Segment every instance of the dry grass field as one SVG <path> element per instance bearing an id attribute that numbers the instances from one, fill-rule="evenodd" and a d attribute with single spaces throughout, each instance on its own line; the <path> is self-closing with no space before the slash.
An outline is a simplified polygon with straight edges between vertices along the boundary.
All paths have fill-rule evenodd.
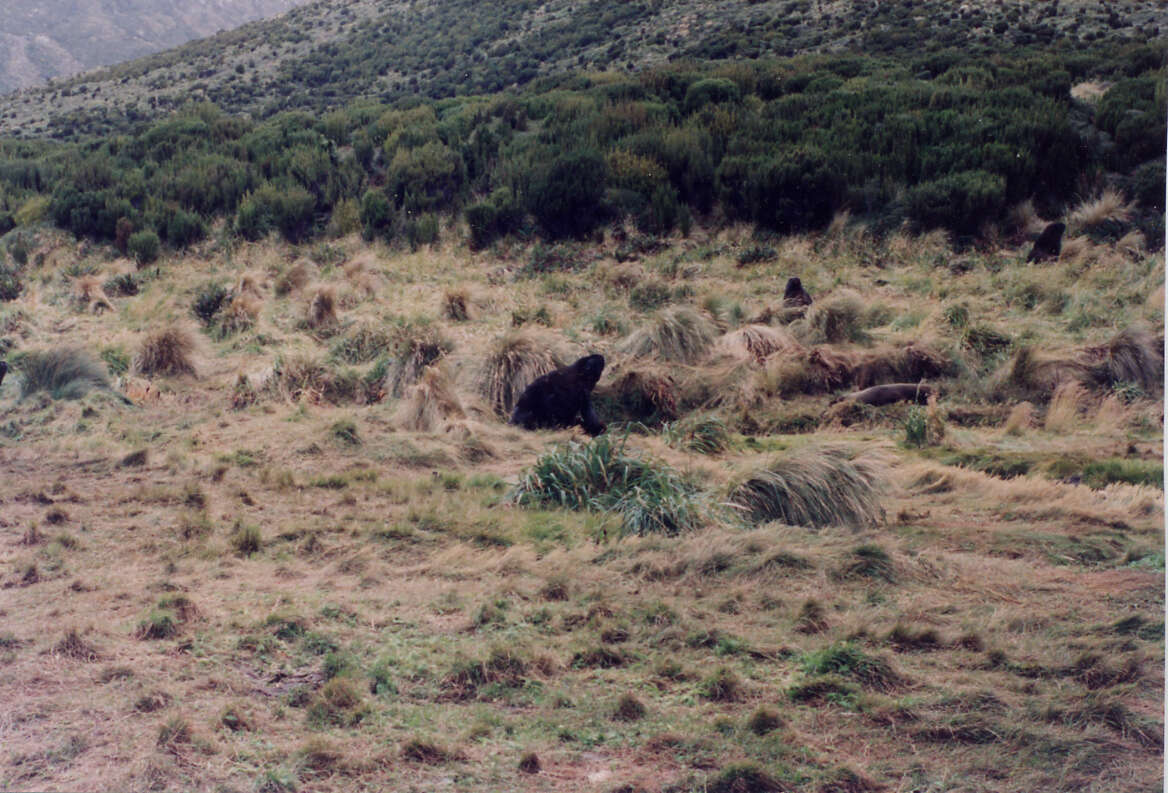
<path id="1" fill-rule="evenodd" d="M 45 230 L 36 235 L 18 299 L 0 304 L 0 338 L 13 367 L 0 392 L 0 790 L 408 791 L 1123 791 L 1163 790 L 1164 598 L 1162 423 L 1164 259 L 1136 235 L 1093 243 L 1084 206 L 1056 262 L 1026 266 L 1024 242 L 958 254 L 940 236 L 871 238 L 841 217 L 825 235 L 757 241 L 741 227 L 661 241 L 630 234 L 559 248 L 511 243 L 473 254 L 447 229 L 442 246 L 407 253 L 347 238 L 312 246 L 214 243 L 146 270 Z M 592 351 L 609 359 L 595 399 L 609 433 L 591 442 L 581 431 L 522 432 L 498 418 L 527 378 Z M 874 383 L 923 379 L 940 393 L 930 406 L 865 406 L 832 398 Z M 538 487 L 563 471 L 585 509 L 557 508 Z M 783 285 L 797 274 L 816 301 L 804 315 L 783 306 Z M 632 469 L 644 474 L 627 493 L 609 487 Z"/>

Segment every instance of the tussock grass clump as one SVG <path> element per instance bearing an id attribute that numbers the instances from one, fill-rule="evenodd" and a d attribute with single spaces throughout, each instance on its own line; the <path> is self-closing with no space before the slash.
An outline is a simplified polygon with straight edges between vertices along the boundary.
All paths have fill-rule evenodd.
<path id="1" fill-rule="evenodd" d="M 370 362 L 388 353 L 393 345 L 393 339 L 390 333 L 371 323 L 359 323 L 345 331 L 344 335 L 334 341 L 330 349 L 330 357 L 348 364 L 357 364 Z"/>
<path id="2" fill-rule="evenodd" d="M 343 727 L 352 727 L 359 723 L 370 711 L 355 683 L 344 677 L 337 677 L 324 684 L 307 710 L 306 717 L 309 725 L 316 727 L 336 726 Z"/>
<path id="3" fill-rule="evenodd" d="M 317 269 L 313 263 L 305 259 L 299 259 L 277 278 L 274 285 L 274 290 L 277 296 L 284 296 L 294 291 L 302 290 L 308 285 Z"/>
<path id="4" fill-rule="evenodd" d="M 335 288 L 329 285 L 321 285 L 314 290 L 308 304 L 305 317 L 306 326 L 313 329 L 326 329 L 334 326 L 338 323 L 337 308 L 337 296 Z"/>
<path id="5" fill-rule="evenodd" d="M 1039 353 L 1028 347 L 1021 348 L 993 376 L 992 394 L 999 398 L 1012 397 L 1044 402 L 1049 399 L 1060 385 L 1074 380 L 1089 386 L 1112 388 L 1129 384 L 1149 394 L 1160 393 L 1163 382 L 1163 357 L 1160 345 L 1150 332 L 1137 325 L 1123 330 L 1104 344 L 1062 353 Z"/>
<path id="6" fill-rule="evenodd" d="M 386 392 L 392 396 L 400 398 L 408 387 L 418 382 L 424 371 L 446 357 L 454 349 L 454 343 L 442 333 L 441 328 L 425 320 L 404 322 L 393 332 L 392 357 L 385 376 Z"/>
<path id="7" fill-rule="evenodd" d="M 876 545 L 868 544 L 859 547 L 854 550 L 846 563 L 840 571 L 838 577 L 845 579 L 859 577 L 879 579 L 889 583 L 895 583 L 897 577 L 895 567 L 892 560 L 882 548 Z"/>
<path id="8" fill-rule="evenodd" d="M 613 514 L 621 517 L 623 533 L 675 535 L 698 528 L 708 520 L 709 509 L 705 498 L 676 471 L 665 463 L 646 459 L 626 451 L 627 437 L 619 439 L 604 435 L 585 443 L 570 442 L 556 447 L 523 472 L 512 494 L 515 503 L 527 506 L 555 506 Z"/>
<path id="9" fill-rule="evenodd" d="M 750 716 L 746 722 L 746 729 L 758 736 L 765 735 L 784 726 L 783 721 L 776 710 L 761 705 Z"/>
<path id="10" fill-rule="evenodd" d="M 100 654 L 94 646 L 82 639 L 76 629 L 71 629 L 65 635 L 52 649 L 55 654 L 86 662 L 94 662 L 100 659 Z"/>
<path id="11" fill-rule="evenodd" d="M 808 309 L 805 317 L 793 324 L 792 329 L 804 342 L 817 344 L 824 343 L 836 344 L 846 342 L 862 342 L 868 339 L 865 330 L 866 308 L 864 298 L 852 290 L 842 290 L 820 301 L 815 303 Z"/>
<path id="12" fill-rule="evenodd" d="M 246 272 L 241 274 L 232 291 L 232 295 L 236 297 L 246 295 L 257 300 L 263 300 L 263 284 L 264 280 L 262 275 L 255 273 Z"/>
<path id="13" fill-rule="evenodd" d="M 365 390 L 358 373 L 348 370 L 339 370 L 320 360 L 302 355 L 295 355 L 286 359 L 280 358 L 275 362 L 272 375 L 266 382 L 265 389 L 279 394 L 291 401 L 303 399 L 313 402 L 329 402 L 336 404 L 346 401 L 358 400 L 364 396 Z"/>
<path id="14" fill-rule="evenodd" d="M 884 786 L 878 784 L 864 775 L 850 768 L 844 767 L 838 767 L 827 772 L 824 779 L 816 789 L 817 793 L 877 793 L 884 790 Z"/>
<path id="15" fill-rule="evenodd" d="M 444 292 L 442 300 L 442 312 L 444 317 L 452 321 L 463 322 L 471 320 L 473 311 L 473 303 L 470 293 L 465 289 L 452 289 Z"/>
<path id="16" fill-rule="evenodd" d="M 732 441 L 731 433 L 724 420 L 717 415 L 709 414 L 694 414 L 664 427 L 663 436 L 668 443 L 675 448 L 710 455 L 718 454 L 730 448 Z"/>
<path id="17" fill-rule="evenodd" d="M 0 302 L 4 302 L 16 300 L 20 295 L 24 288 L 20 276 L 20 272 L 18 268 L 12 267 L 0 262 Z"/>
<path id="18" fill-rule="evenodd" d="M 174 613 L 168 610 L 161 609 L 152 612 L 143 620 L 139 623 L 135 632 L 135 637 L 144 640 L 157 640 L 169 638 L 177 634 L 179 629 L 178 621 Z"/>
<path id="19" fill-rule="evenodd" d="M 1093 230 L 1108 224 L 1123 224 L 1129 221 L 1134 211 L 1134 205 L 1126 201 L 1122 193 L 1112 189 L 1105 189 L 1096 198 L 1085 200 L 1073 209 L 1067 218 L 1071 225 L 1082 229 Z"/>
<path id="20" fill-rule="evenodd" d="M 757 764 L 747 762 L 728 766 L 718 773 L 708 784 L 706 790 L 710 793 L 781 793 L 785 788 L 779 781 Z"/>
<path id="21" fill-rule="evenodd" d="M 1062 384 L 1056 388 L 1044 420 L 1045 429 L 1052 432 L 1064 432 L 1074 429 L 1078 422 L 1084 399 L 1086 395 L 1085 391 L 1079 383 L 1073 381 Z"/>
<path id="22" fill-rule="evenodd" d="M 220 314 L 218 323 L 214 330 L 214 335 L 220 339 L 225 339 L 235 334 L 249 330 L 253 328 L 259 317 L 262 306 L 262 300 L 246 292 L 236 295 L 224 311 Z"/>
<path id="23" fill-rule="evenodd" d="M 634 357 L 655 357 L 662 360 L 695 365 L 704 358 L 717 337 L 717 330 L 713 322 L 702 313 L 690 306 L 678 306 L 661 310 L 645 324 L 626 338 L 619 348 L 621 353 Z"/>
<path id="24" fill-rule="evenodd" d="M 786 397 L 802 394 L 830 393 L 851 385 L 851 371 L 853 359 L 850 355 L 827 347 L 816 347 L 799 351 L 780 352 L 767 360 L 764 373 L 764 383 L 768 391 Z"/>
<path id="25" fill-rule="evenodd" d="M 565 361 L 548 338 L 529 332 L 519 331 L 508 334 L 496 340 L 492 345 L 480 369 L 477 380 L 478 391 L 492 409 L 501 417 L 509 417 L 515 403 L 526 387 L 537 378 L 563 365 Z"/>
<path id="26" fill-rule="evenodd" d="M 920 628 L 897 623 L 887 636 L 885 640 L 899 652 L 926 652 L 942 649 L 943 643 L 936 631 L 931 628 Z"/>
<path id="27" fill-rule="evenodd" d="M 521 757 L 518 764 L 518 768 L 521 772 L 529 774 L 535 774 L 540 772 L 541 768 L 541 764 L 537 754 L 534 752 L 526 752 Z"/>
<path id="28" fill-rule="evenodd" d="M 851 384 L 855 387 L 861 389 L 875 385 L 893 382 L 918 382 L 925 379 L 933 379 L 950 373 L 953 365 L 948 356 L 926 344 L 911 343 L 901 347 L 889 347 L 858 353 L 854 357 L 850 373 Z"/>
<path id="29" fill-rule="evenodd" d="M 794 628 L 797 632 L 805 634 L 816 634 L 825 632 L 830 627 L 823 608 L 819 601 L 810 599 L 804 602 L 796 619 Z"/>
<path id="30" fill-rule="evenodd" d="M 194 334 L 184 326 L 172 325 L 147 335 L 134 359 L 134 368 L 138 373 L 148 376 L 158 375 L 169 376 L 197 375 L 193 360 L 196 343 Z"/>
<path id="31" fill-rule="evenodd" d="M 237 553 L 243 556 L 248 556 L 259 551 L 262 547 L 262 535 L 259 527 L 251 524 L 237 523 L 230 539 L 231 546 Z"/>
<path id="32" fill-rule="evenodd" d="M 818 651 L 807 653 L 801 658 L 801 669 L 805 675 L 838 675 L 852 678 L 865 687 L 885 693 L 895 690 L 904 684 L 905 680 L 899 673 L 895 672 L 886 660 L 865 653 L 853 644 L 846 642 L 831 645 Z"/>
<path id="33" fill-rule="evenodd" d="M 222 285 L 217 283 L 208 283 L 198 290 L 192 303 L 192 313 L 205 325 L 209 325 L 213 322 L 216 315 L 222 308 L 225 302 L 229 300 L 228 290 Z"/>
<path id="34" fill-rule="evenodd" d="M 459 753 L 447 749 L 434 742 L 416 737 L 405 742 L 402 747 L 401 754 L 404 761 L 429 765 L 437 765 L 460 758 Z"/>
<path id="35" fill-rule="evenodd" d="M 1011 410 L 1003 427 L 1003 434 L 1014 436 L 1020 435 L 1023 431 L 1034 426 L 1034 420 L 1035 408 L 1030 402 L 1023 401 L 1015 405 Z"/>
<path id="36" fill-rule="evenodd" d="M 434 432 L 441 428 L 446 422 L 466 418 L 466 413 L 445 370 L 436 364 L 425 369 L 420 380 L 407 391 L 398 412 L 398 422 L 403 428 L 419 432 Z"/>
<path id="37" fill-rule="evenodd" d="M 29 352 L 12 363 L 22 376 L 21 391 L 22 399 L 38 391 L 45 391 L 54 399 L 78 399 L 95 389 L 110 389 L 111 385 L 107 375 L 105 366 L 86 351 L 76 348 L 63 348 L 52 350 Z"/>
<path id="38" fill-rule="evenodd" d="M 1098 385 L 1110 387 L 1126 383 L 1135 384 L 1149 394 L 1158 393 L 1162 389 L 1164 364 L 1161 344 L 1145 327 L 1133 326 L 1123 330 L 1103 345 L 1087 348 L 1084 352 L 1088 365 L 1091 380 Z"/>
<path id="39" fill-rule="evenodd" d="M 181 746 L 192 743 L 192 731 L 188 722 L 180 717 L 176 716 L 168 720 L 158 731 L 157 746 L 173 753 L 178 753 Z"/>
<path id="40" fill-rule="evenodd" d="M 613 377 L 609 383 L 599 386 L 594 392 L 594 396 L 598 401 L 610 403 L 612 410 L 602 411 L 609 414 L 619 411 L 629 419 L 651 425 L 676 419 L 680 415 L 681 387 L 673 373 L 675 368 L 654 361 L 637 360 L 613 367 Z"/>
<path id="41" fill-rule="evenodd" d="M 500 646 L 493 648 L 486 660 L 458 661 L 443 682 L 443 698 L 458 700 L 467 700 L 486 693 L 488 689 L 511 689 L 521 687 L 526 681 L 525 677 L 528 671 L 528 663 L 515 649 Z"/>
<path id="42" fill-rule="evenodd" d="M 715 344 L 715 351 L 737 359 L 750 360 L 760 364 L 773 353 L 786 350 L 797 351 L 802 347 L 791 332 L 784 328 L 776 328 L 758 324 L 750 324 L 719 337 Z"/>
<path id="43" fill-rule="evenodd" d="M 637 721 L 643 718 L 646 714 L 646 707 L 636 696 L 630 693 L 625 693 L 618 700 L 614 708 L 612 715 L 612 719 L 616 721 L 628 722 Z"/>
<path id="44" fill-rule="evenodd" d="M 708 700 L 718 702 L 732 702 L 739 701 L 743 695 L 743 688 L 741 680 L 733 671 L 725 667 L 721 667 L 709 676 L 703 679 L 699 685 L 699 692 L 702 697 Z"/>
<path id="45" fill-rule="evenodd" d="M 880 461 L 872 456 L 853 457 L 846 450 L 825 447 L 797 450 L 749 474 L 730 490 L 729 502 L 752 524 L 779 521 L 786 524 L 819 528 L 830 525 L 861 526 L 876 525 L 884 514 L 878 499 Z"/>
<path id="46" fill-rule="evenodd" d="M 104 311 L 113 311 L 113 306 L 103 287 L 101 279 L 97 276 L 83 276 L 75 281 L 73 294 L 79 308 L 84 311 L 90 311 L 95 314 L 99 314 Z"/>
<path id="47" fill-rule="evenodd" d="M 345 755 L 331 743 L 319 738 L 312 738 L 296 751 L 297 765 L 302 772 L 312 776 L 323 776 L 332 774 L 344 769 L 345 764 Z"/>

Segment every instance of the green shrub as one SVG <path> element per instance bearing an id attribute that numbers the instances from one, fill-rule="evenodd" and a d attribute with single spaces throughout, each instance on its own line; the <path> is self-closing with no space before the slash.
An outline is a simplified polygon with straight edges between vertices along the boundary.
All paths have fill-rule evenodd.
<path id="1" fill-rule="evenodd" d="M 920 183 L 908 191 L 907 200 L 909 217 L 924 229 L 947 228 L 962 234 L 975 234 L 983 223 L 998 221 L 1007 202 L 1005 178 L 1000 175 L 978 170 L 955 173 L 935 180 Z"/>
<path id="2" fill-rule="evenodd" d="M 905 445 L 921 448 L 927 444 L 928 438 L 927 417 L 924 409 L 914 405 L 908 412 L 905 422 Z"/>
<path id="3" fill-rule="evenodd" d="M 20 279 L 18 270 L 3 263 L 0 263 L 0 301 L 11 301 L 17 299 L 23 290 L 23 285 Z"/>
<path id="4" fill-rule="evenodd" d="M 365 238 L 370 240 L 379 237 L 391 239 L 393 235 L 394 217 L 393 210 L 388 197 L 383 190 L 372 189 L 365 192 L 361 201 L 360 220 Z"/>
<path id="5" fill-rule="evenodd" d="M 206 236 L 206 227 L 202 220 L 196 215 L 181 209 L 175 209 L 169 213 L 162 228 L 163 234 L 168 244 L 178 248 L 184 248 L 192 243 L 202 239 Z"/>
<path id="6" fill-rule="evenodd" d="M 461 190 L 465 175 L 465 165 L 461 157 L 444 144 L 436 141 L 430 141 L 414 148 L 399 148 L 393 156 L 387 173 L 387 191 L 393 198 L 396 206 L 412 213 L 430 212 L 450 206 Z"/>
<path id="7" fill-rule="evenodd" d="M 579 237 L 588 233 L 604 220 L 605 162 L 597 152 L 587 150 L 560 155 L 541 173 L 534 178 L 528 201 L 528 209 L 550 238 Z"/>
<path id="8" fill-rule="evenodd" d="M 439 240 L 439 225 L 437 216 L 428 212 L 416 217 L 409 216 L 402 224 L 404 234 L 411 250 L 417 250 L 421 245 L 434 244 Z"/>
<path id="9" fill-rule="evenodd" d="M 539 458 L 533 466 L 523 472 L 512 494 L 514 502 L 526 506 L 553 506 L 615 514 L 621 518 L 624 533 L 658 533 L 673 535 L 699 528 L 709 519 L 709 506 L 706 499 L 676 471 L 664 463 L 644 459 L 625 451 L 627 436 L 619 441 L 607 434 L 585 443 L 567 442 Z"/>
<path id="10" fill-rule="evenodd" d="M 205 285 L 198 291 L 192 304 L 192 311 L 204 325 L 210 325 L 228 298 L 228 290 L 219 283 L 210 283 Z"/>
<path id="11" fill-rule="evenodd" d="M 144 230 L 130 235 L 127 245 L 128 251 L 140 268 L 157 260 L 161 247 L 161 243 L 157 234 L 151 230 Z"/>

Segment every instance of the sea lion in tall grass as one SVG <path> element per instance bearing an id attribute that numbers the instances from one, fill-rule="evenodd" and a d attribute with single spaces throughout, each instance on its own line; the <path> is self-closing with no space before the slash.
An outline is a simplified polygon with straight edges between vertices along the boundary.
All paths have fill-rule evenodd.
<path id="1" fill-rule="evenodd" d="M 541 376 L 528 385 L 517 402 L 509 423 L 531 430 L 543 428 L 565 428 L 579 424 L 591 437 L 605 433 L 606 427 L 597 417 L 591 401 L 591 393 L 604 370 L 605 362 L 603 355 L 595 354 L 581 358 L 574 363 Z"/>

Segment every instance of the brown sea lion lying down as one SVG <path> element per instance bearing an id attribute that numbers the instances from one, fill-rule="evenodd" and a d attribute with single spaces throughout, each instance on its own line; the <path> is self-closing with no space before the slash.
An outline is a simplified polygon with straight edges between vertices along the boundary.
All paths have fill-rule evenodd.
<path id="1" fill-rule="evenodd" d="M 927 385 L 914 383 L 895 383 L 874 386 L 863 390 L 844 395 L 839 401 L 851 401 L 876 406 L 881 406 L 895 403 L 901 401 L 911 401 L 920 404 L 926 404 L 928 399 L 934 392 L 933 388 Z"/>

